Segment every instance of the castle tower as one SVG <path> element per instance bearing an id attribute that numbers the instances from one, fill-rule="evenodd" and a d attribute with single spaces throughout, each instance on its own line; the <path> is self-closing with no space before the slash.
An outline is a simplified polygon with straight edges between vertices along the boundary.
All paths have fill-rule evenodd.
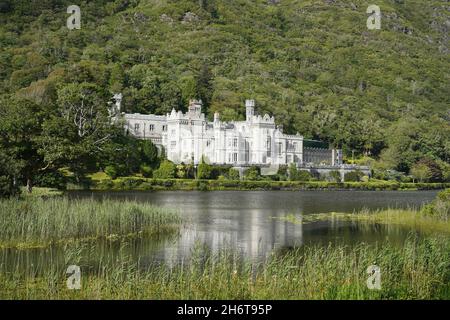
<path id="1" fill-rule="evenodd" d="M 215 124 L 220 122 L 220 116 L 218 112 L 215 112 L 214 115 L 214 122 Z"/>
<path id="2" fill-rule="evenodd" d="M 246 121 L 249 122 L 251 121 L 254 115 L 255 100 L 247 100 L 245 101 L 246 111 Z"/>
<path id="3" fill-rule="evenodd" d="M 189 113 L 198 115 L 198 117 L 201 113 L 202 106 L 202 102 L 201 100 L 197 100 L 193 99 L 189 101 L 189 108 L 188 106 Z"/>

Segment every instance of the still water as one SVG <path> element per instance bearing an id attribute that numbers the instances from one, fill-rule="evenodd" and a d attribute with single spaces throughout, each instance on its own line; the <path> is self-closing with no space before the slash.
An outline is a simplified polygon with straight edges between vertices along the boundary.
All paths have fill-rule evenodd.
<path id="1" fill-rule="evenodd" d="M 303 215 L 332 212 L 352 212 L 365 208 L 372 209 L 417 207 L 432 200 L 436 195 L 437 191 L 281 191 L 228 191 L 206 192 L 189 191 L 159 192 L 83 192 L 70 192 L 69 197 L 73 199 L 89 197 L 100 200 L 104 198 L 133 200 L 176 209 L 185 221 L 178 235 L 157 241 L 142 239 L 135 240 L 124 245 L 120 243 L 98 242 L 89 251 L 87 261 L 102 259 L 113 261 L 124 254 L 146 264 L 163 262 L 171 265 L 189 260 L 195 247 L 201 244 L 215 251 L 225 248 L 232 248 L 244 257 L 257 260 L 262 259 L 275 250 L 311 244 L 325 245 L 335 243 L 352 245 L 363 242 L 370 243 L 389 241 L 400 245 L 407 236 L 410 230 L 400 227 L 374 224 L 370 225 L 339 221 L 323 221 L 305 224 L 296 224 L 282 219 L 287 215 Z M 15 261 L 14 265 L 29 265 L 40 266 L 43 270 L 49 265 L 70 263 L 72 258 L 65 248 L 53 247 L 52 248 L 16 251 L 12 250 L 3 251 L 0 256 L 3 261 Z"/>
<path id="2" fill-rule="evenodd" d="M 349 244 L 362 241 L 369 242 L 381 241 L 387 239 L 391 241 L 403 241 L 409 230 L 399 228 L 376 225 L 369 227 L 350 223 L 322 221 L 310 224 L 295 224 L 281 219 L 289 214 L 300 215 L 331 212 L 351 212 L 365 208 L 372 209 L 417 207 L 432 200 L 436 196 L 436 191 L 387 191 L 383 192 L 351 191 L 306 191 L 302 192 L 278 191 L 247 191 L 187 192 L 173 191 L 175 192 L 139 192 L 93 193 L 82 192 L 72 193 L 71 197 L 85 197 L 123 199 L 130 199 L 177 209 L 186 222 L 178 238 L 163 244 L 161 248 L 152 254 L 159 260 L 179 260 L 189 256 L 195 244 L 205 244 L 214 251 L 226 246 L 239 250 L 243 255 L 254 258 L 265 256 L 269 252 L 278 248 L 298 246 L 307 243 L 323 243 L 336 242 Z"/>

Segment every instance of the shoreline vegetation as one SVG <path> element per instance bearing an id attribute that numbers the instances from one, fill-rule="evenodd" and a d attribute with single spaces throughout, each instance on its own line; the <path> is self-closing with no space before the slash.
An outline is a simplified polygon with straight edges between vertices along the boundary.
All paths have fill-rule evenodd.
<path id="1" fill-rule="evenodd" d="M 359 223 L 384 224 L 389 225 L 398 225 L 404 227 L 410 228 L 416 231 L 426 234 L 439 234 L 450 235 L 450 188 L 440 192 L 432 202 L 423 206 L 419 209 L 387 209 L 371 211 L 366 209 L 351 213 L 347 213 L 337 212 L 302 215 L 289 214 L 280 218 L 272 218 L 277 219 L 295 224 L 304 224 L 322 221 L 344 220 Z"/>
<path id="2" fill-rule="evenodd" d="M 343 190 L 436 190 L 450 188 L 450 183 L 413 183 L 391 182 L 339 182 L 317 181 L 274 181 L 226 180 L 204 180 L 174 179 L 162 179 L 140 178 L 129 177 L 125 178 L 96 180 L 86 189 L 103 191 L 110 190 L 135 190 L 152 191 L 177 190 L 190 191 L 195 190 L 202 191 L 241 190 Z"/>
<path id="3" fill-rule="evenodd" d="M 67 189 L 84 189 L 96 191 L 132 190 L 141 191 L 173 191 L 177 190 L 184 191 L 207 191 L 236 190 L 240 191 L 249 190 L 268 190 L 272 191 L 279 190 L 293 191 L 302 190 L 367 190 L 371 191 L 392 190 L 437 190 L 450 188 L 450 183 L 405 183 L 392 181 L 356 182 L 339 182 L 317 181 L 281 181 L 259 180 L 255 181 L 249 180 L 217 180 L 195 179 L 159 179 L 139 177 L 123 177 L 125 178 L 110 179 L 106 178 L 102 179 L 93 179 L 91 184 L 85 187 L 75 186 L 70 187 Z"/>
<path id="4" fill-rule="evenodd" d="M 0 227 L 2 231 L 0 235 L 0 248 L 41 248 L 56 244 L 62 244 L 77 241 L 93 241 L 102 238 L 113 240 L 134 237 L 152 237 L 177 232 L 181 219 L 175 211 L 146 204 L 132 201 L 125 201 L 109 200 L 97 201 L 93 199 L 70 200 L 65 197 L 52 197 L 46 198 L 32 197 L 17 201 L 16 199 L 0 200 Z"/>
<path id="5" fill-rule="evenodd" d="M 411 209 L 407 210 L 401 209 L 387 209 L 385 210 L 378 210 L 374 211 L 364 210 L 357 212 L 351 213 L 333 212 L 327 213 L 311 214 L 303 216 L 299 215 L 289 214 L 283 217 L 272 217 L 275 219 L 289 222 L 293 224 L 307 224 L 322 221 L 349 221 L 357 223 L 382 224 L 389 225 L 396 225 L 409 228 L 424 234 L 443 234 L 450 235 L 450 221 L 448 219 L 438 219 L 423 214 L 421 210 L 417 210 Z"/>
<path id="6" fill-rule="evenodd" d="M 65 271 L 60 265 L 42 275 L 36 275 L 32 272 L 12 275 L 0 271 L 0 298 L 5 299 L 276 299 L 450 299 L 450 268 L 446 262 L 450 261 L 450 238 L 438 237 L 423 239 L 411 235 L 404 243 L 403 247 L 393 246 L 388 243 L 371 245 L 363 244 L 352 246 L 336 245 L 322 246 L 305 246 L 285 252 L 276 252 L 264 261 L 258 262 L 251 261 L 225 249 L 215 253 L 206 248 L 194 248 L 189 265 L 154 265 L 146 267 L 127 257 L 122 258 L 119 263 L 109 263 L 99 257 L 101 263 L 90 272 L 84 273 L 81 282 L 81 290 L 67 290 Z M 381 290 L 371 290 L 367 288 L 367 268 L 375 263 L 382 271 Z"/>

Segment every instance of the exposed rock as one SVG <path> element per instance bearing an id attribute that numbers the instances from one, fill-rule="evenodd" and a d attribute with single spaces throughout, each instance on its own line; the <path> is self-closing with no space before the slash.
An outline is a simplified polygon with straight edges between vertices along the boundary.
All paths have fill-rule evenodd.
<path id="1" fill-rule="evenodd" d="M 190 12 L 186 12 L 183 18 L 182 24 L 183 23 L 194 23 L 199 21 L 201 19 L 194 13 Z"/>
<path id="2" fill-rule="evenodd" d="M 166 14 L 162 14 L 160 17 L 160 21 L 163 22 L 171 24 L 173 23 L 173 19 L 169 16 Z"/>

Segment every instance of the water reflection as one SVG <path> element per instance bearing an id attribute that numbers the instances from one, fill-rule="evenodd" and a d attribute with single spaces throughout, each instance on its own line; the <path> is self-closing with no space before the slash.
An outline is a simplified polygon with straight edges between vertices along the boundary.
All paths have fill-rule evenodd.
<path id="1" fill-rule="evenodd" d="M 213 251 L 217 251 L 225 247 L 232 248 L 247 258 L 258 260 L 262 259 L 275 250 L 310 244 L 342 243 L 351 245 L 362 242 L 374 243 L 388 240 L 393 243 L 402 243 L 410 230 L 394 226 L 355 223 L 335 220 L 314 222 L 309 224 L 295 224 L 282 218 L 289 214 L 297 216 L 335 211 L 350 212 L 364 208 L 375 209 L 391 207 L 411 207 L 418 206 L 433 199 L 437 193 L 432 191 L 410 192 L 313 191 L 301 192 L 286 192 L 282 191 L 268 192 L 221 192 L 118 192 L 104 193 L 74 192 L 70 194 L 71 198 L 93 197 L 97 199 L 107 198 L 136 200 L 174 208 L 178 210 L 186 222 L 181 228 L 178 236 L 158 239 L 137 239 L 127 243 L 99 241 L 84 247 L 81 262 L 93 268 L 102 261 L 114 261 L 126 256 L 139 261 L 144 265 L 163 262 L 170 265 L 189 260 L 193 249 L 198 244 L 206 245 Z M 77 263 L 77 255 L 71 253 L 72 248 L 59 246 L 45 249 L 23 250 L 0 250 L 1 270 L 11 272 L 15 269 L 32 265 L 37 272 L 53 265 L 63 266 L 69 263 Z"/>

